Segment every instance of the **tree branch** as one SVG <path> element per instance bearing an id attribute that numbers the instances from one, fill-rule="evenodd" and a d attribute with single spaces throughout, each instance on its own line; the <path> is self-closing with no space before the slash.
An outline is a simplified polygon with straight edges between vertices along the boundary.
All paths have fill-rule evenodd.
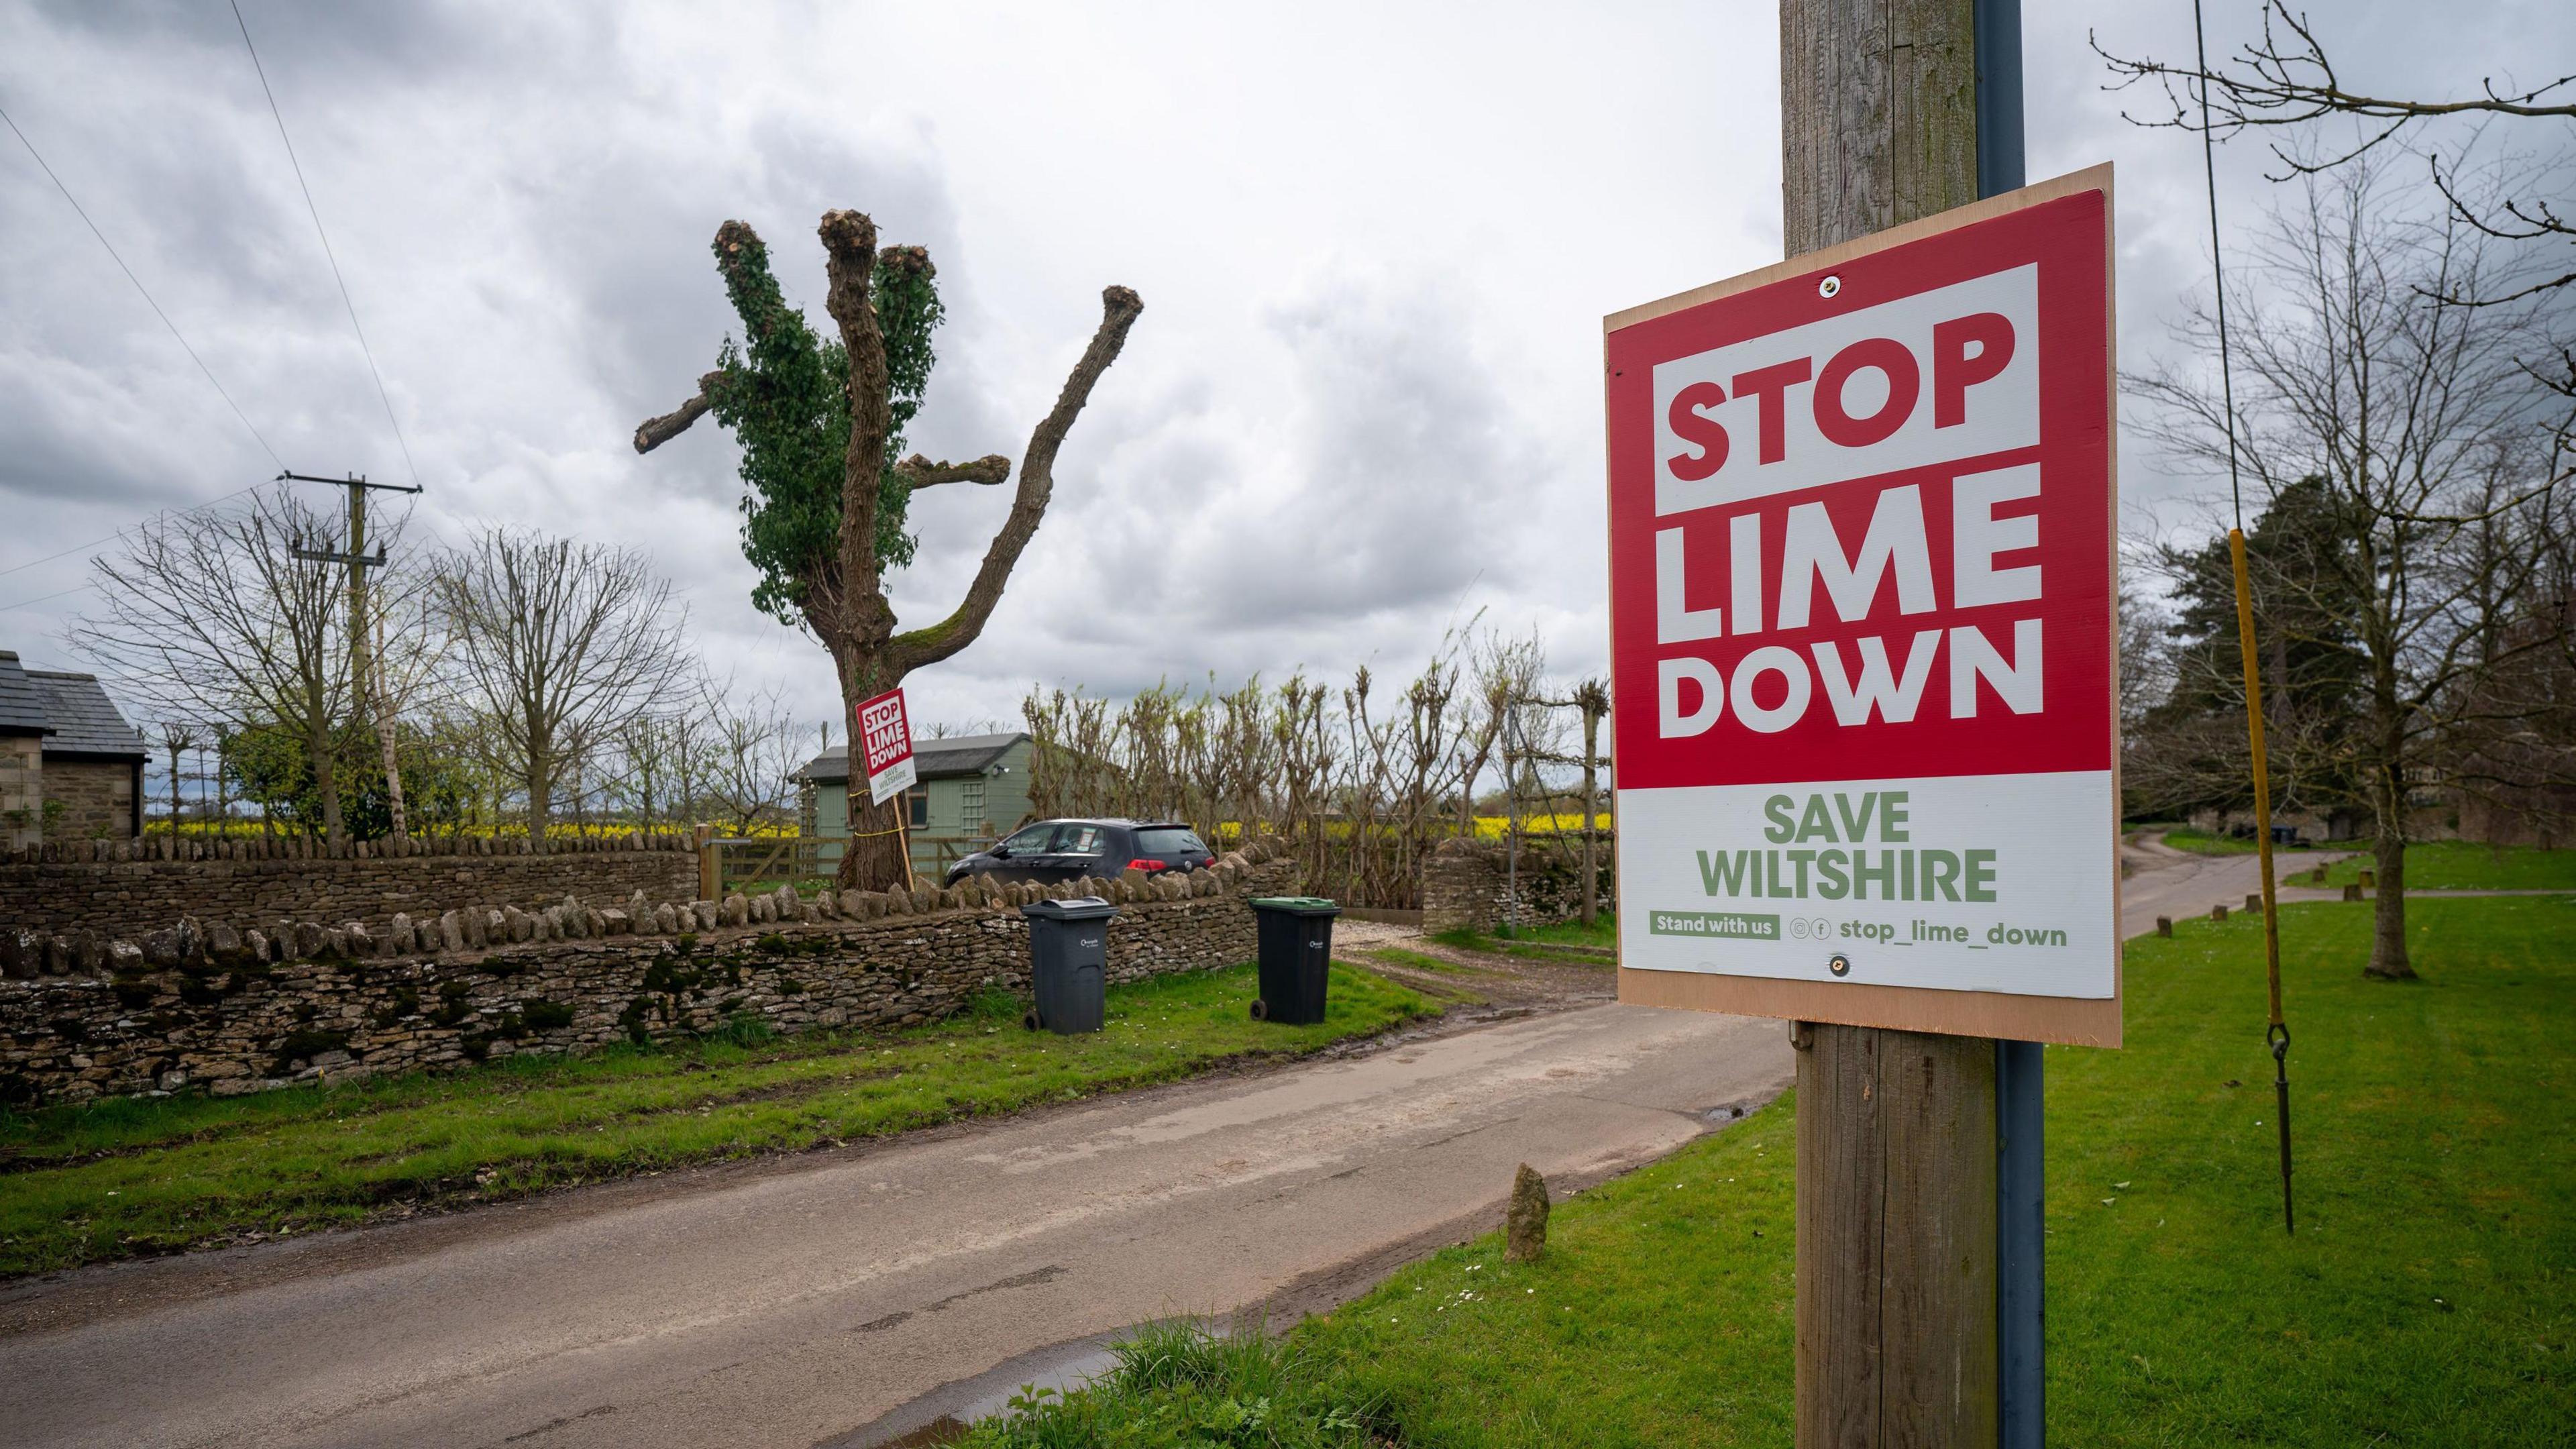
<path id="1" fill-rule="evenodd" d="M 701 375 L 697 394 L 670 413 L 647 419 L 636 430 L 632 441 L 638 454 L 646 454 L 684 432 L 699 418 L 712 408 L 714 390 L 724 375 L 719 371 Z"/>
<path id="2" fill-rule="evenodd" d="M 1008 479 L 1011 465 L 1007 457 L 997 454 L 962 463 L 935 462 L 918 453 L 897 464 L 894 470 L 896 477 L 916 490 L 948 482 L 970 482 L 988 486 L 997 485 Z"/>
<path id="3" fill-rule="evenodd" d="M 824 214 L 817 232 L 827 254 L 827 310 L 839 326 L 848 360 L 847 392 L 850 411 L 838 544 L 844 617 L 843 647 L 865 645 L 891 632 L 893 613 L 883 594 L 876 545 L 877 514 L 886 440 L 891 430 L 888 360 L 869 293 L 876 260 L 876 228 L 868 215 L 838 208 Z"/>
<path id="4" fill-rule="evenodd" d="M 1116 358 L 1143 305 L 1135 292 L 1123 286 L 1111 286 L 1103 292 L 1104 316 L 1099 328 L 1069 377 L 1052 411 L 1036 427 L 1024 458 L 1012 510 L 993 541 L 963 601 L 949 617 L 932 626 L 898 636 L 891 642 L 898 674 L 950 657 L 975 641 L 1001 597 L 1012 569 L 1039 525 L 1051 496 L 1054 458 L 1097 381 Z"/>

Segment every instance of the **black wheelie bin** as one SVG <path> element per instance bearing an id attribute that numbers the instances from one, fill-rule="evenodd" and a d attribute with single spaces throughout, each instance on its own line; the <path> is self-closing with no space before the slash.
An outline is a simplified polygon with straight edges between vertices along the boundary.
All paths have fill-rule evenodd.
<path id="1" fill-rule="evenodd" d="M 1252 1018 L 1293 1025 L 1315 1024 L 1324 1021 L 1333 923 L 1340 909 L 1332 900 L 1309 897 L 1253 898 L 1257 923 L 1259 995 L 1251 1006 Z"/>
<path id="2" fill-rule="evenodd" d="M 1117 907 L 1094 896 L 1069 900 L 1045 900 L 1021 907 L 1031 929 L 1033 1007 L 1024 1015 L 1024 1025 L 1032 1030 L 1043 1027 L 1058 1034 L 1097 1032 L 1103 1029 L 1105 1011 L 1106 932 L 1109 920 L 1117 914 Z"/>

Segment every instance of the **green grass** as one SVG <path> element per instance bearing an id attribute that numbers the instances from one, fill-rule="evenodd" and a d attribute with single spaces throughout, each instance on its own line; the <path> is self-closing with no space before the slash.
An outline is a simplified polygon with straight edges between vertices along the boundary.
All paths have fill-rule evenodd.
<path id="1" fill-rule="evenodd" d="M 2570 1032 L 2576 1022 L 2576 900 L 2424 900 L 2410 912 L 2424 983 L 2366 982 L 2369 906 L 2289 905 L 2282 919 L 2302 1226 L 2295 1239 L 2280 1231 L 2259 919 L 2181 923 L 2176 938 L 2134 942 L 2127 957 L 2127 1049 L 2049 1051 L 2049 1402 L 2052 1442 L 2091 1446 L 2514 1446 L 2576 1443 L 2576 1225 Z M 1267 1395 L 1275 1438 L 1229 1437 L 1150 1418 L 1180 1394 L 1121 1380 L 1035 1412 L 1025 1429 L 980 1429 L 982 1444 L 1542 1446 L 1784 1445 L 1792 1438 L 1794 1102 L 1786 1098 L 1727 1131 L 1557 1206 L 1544 1260 L 1505 1266 L 1493 1237 L 1441 1252 L 1292 1334 Z M 1032 1437 L 1079 1412 L 1122 1428 L 1094 1439 Z M 1366 1423 L 1327 1431 L 1328 1410 Z"/>
<path id="2" fill-rule="evenodd" d="M 1489 974 L 1487 968 L 1464 965 L 1447 959 L 1397 947 L 1375 947 L 1368 952 L 1372 957 L 1391 964 L 1420 971 L 1460 977 L 1470 977 Z"/>
<path id="3" fill-rule="evenodd" d="M 1503 955 L 1568 964 L 1601 966 L 1608 964 L 1608 958 L 1587 951 L 1563 949 L 1567 945 L 1615 945 L 1615 930 L 1596 943 L 1576 923 L 1566 923 L 1572 934 L 1542 935 L 1538 933 L 1566 929 L 1558 927 L 1524 927 L 1508 938 L 1466 926 L 1429 934 L 1427 940 L 1453 949 Z"/>
<path id="4" fill-rule="evenodd" d="M 2167 829 L 2163 836 L 2164 843 L 2176 850 L 2205 855 L 2249 855 L 2257 852 L 2258 843 L 2255 839 L 2208 833 L 2184 827 Z M 2303 843 L 2275 846 L 2275 856 L 2288 856 L 2303 852 L 2325 849 L 2355 849 L 2354 842 Z"/>
<path id="5" fill-rule="evenodd" d="M 1099 1449 L 1116 1445 L 1260 1446 L 1264 1449 L 1375 1449 L 1382 1420 L 1372 1404 L 1337 1397 L 1337 1380 L 1297 1342 L 1273 1339 L 1253 1324 L 1238 1334 L 1219 1334 L 1192 1323 L 1154 1324 L 1112 1348 L 1118 1362 L 1099 1380 L 1099 1391 L 1072 1394 L 1025 1388 L 1011 1398 L 1013 1417 L 986 1421 L 967 1442 L 989 1449 Z"/>
<path id="6" fill-rule="evenodd" d="M 221 1098 L 126 1099 L 0 1115 L 0 1275 L 17 1275 L 263 1233 L 280 1234 L 355 1223 L 397 1204 L 473 1202 L 691 1163 L 793 1150 L 1178 1078 L 1249 1053 L 1299 1053 L 1403 1022 L 1433 1009 L 1422 995 L 1360 970 L 1333 969 L 1326 1022 L 1301 1028 L 1249 1020 L 1254 971 L 1246 966 L 1112 988 L 1102 1034 L 1068 1037 L 1022 1030 L 1018 999 L 994 992 L 958 1018 L 898 1033 L 814 1035 L 774 1041 L 751 1029 L 668 1048 L 619 1048 L 588 1057 L 520 1057 L 465 1071 Z"/>
<path id="7" fill-rule="evenodd" d="M 2447 889 L 2576 889 L 2576 850 L 2547 850 L 2530 847 L 2495 847 L 2460 841 L 2432 841 L 2410 845 L 2406 853 L 2406 884 L 2409 891 Z M 2360 871 L 2376 867 L 2366 852 L 2328 867 L 2327 884 L 2337 886 L 2357 882 Z"/>
<path id="8" fill-rule="evenodd" d="M 1611 948 L 1617 945 L 1616 917 L 1609 913 L 1600 913 L 1589 928 L 1577 919 L 1544 925 L 1514 927 L 1496 932 L 1501 939 L 1538 944 L 1555 943 Z"/>

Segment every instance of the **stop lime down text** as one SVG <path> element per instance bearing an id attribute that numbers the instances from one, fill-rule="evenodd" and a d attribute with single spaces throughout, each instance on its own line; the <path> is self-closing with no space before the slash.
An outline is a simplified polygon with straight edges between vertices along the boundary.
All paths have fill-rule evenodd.
<path id="1" fill-rule="evenodd" d="M 1868 900 L 1905 901 L 1995 902 L 1995 849 L 1911 848 L 1909 791 L 1809 794 L 1802 808 L 1791 794 L 1771 795 L 1764 804 L 1765 840 L 1786 848 L 1696 852 L 1704 889 L 1709 896 Z M 1894 848 L 1852 848 L 1871 841 Z"/>

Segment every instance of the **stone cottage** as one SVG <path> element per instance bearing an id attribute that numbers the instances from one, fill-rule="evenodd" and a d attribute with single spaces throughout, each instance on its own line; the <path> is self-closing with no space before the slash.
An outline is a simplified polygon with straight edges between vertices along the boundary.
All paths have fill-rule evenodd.
<path id="1" fill-rule="evenodd" d="M 48 841 L 139 837 L 142 831 L 143 779 L 147 750 L 139 734 L 123 717 L 93 674 L 26 670 L 15 651 L 0 651 L 0 844 L 17 847 Z"/>

